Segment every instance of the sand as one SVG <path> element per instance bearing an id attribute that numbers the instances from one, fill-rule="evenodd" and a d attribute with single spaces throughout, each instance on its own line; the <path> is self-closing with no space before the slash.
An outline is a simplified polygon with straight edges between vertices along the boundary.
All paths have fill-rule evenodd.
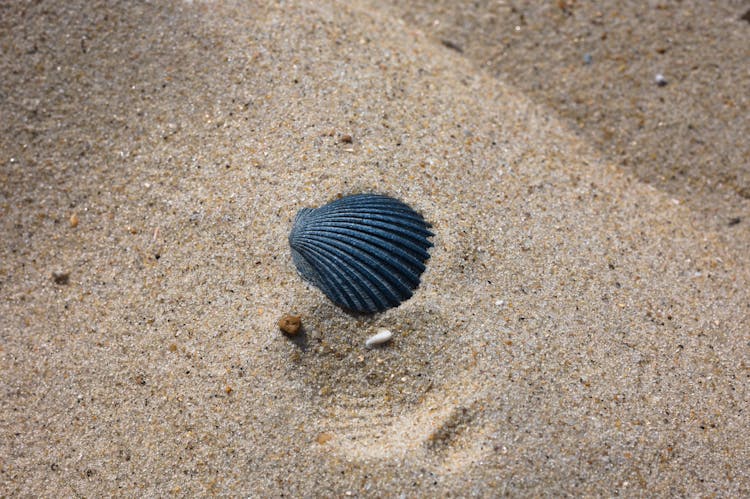
<path id="1" fill-rule="evenodd" d="M 416 4 L 409 9 L 380 2 L 185 2 L 153 5 L 75 2 L 7 3 L 1 9 L 0 152 L 0 496 L 482 496 L 515 495 L 742 496 L 750 494 L 748 386 L 750 346 L 748 163 L 748 72 L 725 61 L 740 61 L 750 29 L 740 2 L 654 4 L 654 16 L 632 9 L 605 8 L 593 35 L 613 26 L 605 49 L 594 45 L 590 64 L 562 47 L 597 15 L 570 1 L 539 13 L 521 6 L 486 13 L 483 5 Z M 350 316 L 297 276 L 286 241 L 296 210 L 360 191 L 386 193 L 407 201 L 433 224 L 436 245 L 414 298 L 377 316 Z M 663 23 L 673 23 L 667 55 L 674 67 L 700 66 L 681 76 L 634 57 L 611 62 L 609 52 L 648 51 Z M 276 324 L 287 313 L 301 315 L 304 333 L 290 339 Z M 681 44 L 710 26 L 706 14 L 716 19 L 716 44 Z M 582 84 L 577 92 L 554 86 L 554 76 L 567 67 Z M 382 327 L 394 332 L 393 342 L 370 350 L 363 343 Z M 726 77 L 717 82 L 700 71 L 710 52 Z M 693 128 L 661 127 L 655 113 L 668 113 L 667 123 L 687 115 Z M 596 88 L 609 89 L 584 107 L 567 105 Z M 570 20 L 565 29 L 537 31 L 560 15 Z M 513 25 L 510 42 L 496 42 L 496 30 Z M 533 29 L 514 31 L 520 15 Z M 652 78 L 661 71 L 669 83 L 661 88 Z M 612 64 L 625 65 L 626 85 Z M 683 145 L 701 139 L 712 147 Z"/>

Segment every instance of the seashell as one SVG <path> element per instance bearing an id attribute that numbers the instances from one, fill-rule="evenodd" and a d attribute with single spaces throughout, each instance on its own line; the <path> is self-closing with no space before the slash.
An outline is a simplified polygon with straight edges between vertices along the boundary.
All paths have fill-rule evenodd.
<path id="1" fill-rule="evenodd" d="M 423 217 L 401 201 L 387 196 L 374 194 L 357 194 L 338 199 L 317 209 L 303 208 L 297 213 L 289 238 L 293 261 L 300 275 L 307 281 L 317 287 L 337 305 L 357 312 L 370 313 L 379 312 L 398 305 L 412 296 L 429 257 L 428 249 L 434 245 L 426 238 L 434 236 Z"/>

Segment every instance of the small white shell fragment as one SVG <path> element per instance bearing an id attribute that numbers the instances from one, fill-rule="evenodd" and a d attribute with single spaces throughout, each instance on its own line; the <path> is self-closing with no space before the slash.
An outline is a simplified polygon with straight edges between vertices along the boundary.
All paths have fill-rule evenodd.
<path id="1" fill-rule="evenodd" d="M 390 331 L 385 329 L 381 329 L 378 333 L 372 336 L 366 340 L 365 345 L 366 347 L 370 348 L 376 345 L 379 345 L 387 342 L 391 340 L 394 334 Z"/>

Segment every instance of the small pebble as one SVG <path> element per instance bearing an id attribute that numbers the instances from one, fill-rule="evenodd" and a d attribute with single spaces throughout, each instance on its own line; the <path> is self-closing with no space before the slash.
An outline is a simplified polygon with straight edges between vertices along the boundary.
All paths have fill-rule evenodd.
<path id="1" fill-rule="evenodd" d="M 318 444 L 323 445 L 333 439 L 333 434 L 325 432 L 320 434 L 319 434 L 316 440 Z"/>
<path id="2" fill-rule="evenodd" d="M 281 330 L 285 333 L 292 336 L 297 334 L 301 328 L 301 317 L 292 315 L 284 315 L 279 321 L 278 325 Z"/>
<path id="3" fill-rule="evenodd" d="M 79 219 L 76 213 L 74 213 L 70 216 L 69 223 L 70 223 L 70 227 L 73 228 L 77 227 L 79 222 Z"/>
<path id="4" fill-rule="evenodd" d="M 589 65 L 592 63 L 592 55 L 588 53 L 586 53 L 585 55 L 584 53 L 583 60 L 584 64 Z"/>
<path id="5" fill-rule="evenodd" d="M 661 87 L 666 86 L 668 82 L 667 81 L 663 74 L 659 73 L 658 72 L 655 76 L 655 81 L 657 85 Z"/>
<path id="6" fill-rule="evenodd" d="M 53 280 L 55 284 L 62 285 L 67 285 L 69 282 L 69 278 L 70 274 L 71 273 L 67 272 L 57 271 L 59 272 L 53 272 L 52 275 Z"/>
<path id="7" fill-rule="evenodd" d="M 340 141 L 343 143 L 351 144 L 353 142 L 353 138 L 352 136 L 348 134 L 345 134 L 341 136 Z"/>
<path id="8" fill-rule="evenodd" d="M 367 339 L 365 343 L 366 347 L 370 348 L 377 345 L 383 344 L 391 340 L 393 336 L 393 333 L 386 329 L 382 329 L 376 334 Z"/>

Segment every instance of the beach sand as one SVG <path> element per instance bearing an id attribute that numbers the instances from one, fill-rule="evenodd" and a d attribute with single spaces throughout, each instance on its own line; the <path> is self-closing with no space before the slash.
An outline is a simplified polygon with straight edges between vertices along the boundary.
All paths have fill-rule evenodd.
<path id="1" fill-rule="evenodd" d="M 603 8 L 601 17 L 569 1 L 539 11 L 441 3 L 401 7 L 385 2 L 186 2 L 155 5 L 76 2 L 13 2 L 0 7 L 0 115 L 0 230 L 0 496 L 368 496 L 627 495 L 739 497 L 749 495 L 750 237 L 747 67 L 738 66 L 750 35 L 746 2 L 661 2 L 650 16 L 635 9 Z M 435 246 L 417 293 L 401 306 L 374 316 L 354 316 L 339 309 L 295 273 L 286 239 L 296 212 L 355 192 L 380 192 L 403 199 L 433 224 Z M 301 315 L 304 332 L 292 339 L 279 331 L 277 321 L 287 312 Z M 392 343 L 366 350 L 364 341 L 382 327 L 394 332 Z M 689 43 L 702 28 L 716 34 L 717 43 Z M 593 19 L 588 45 L 569 47 Z M 639 50 L 668 61 L 643 62 Z M 657 86 L 653 74 L 663 73 L 668 85 Z M 654 39 L 671 39 L 663 54 Z"/>

